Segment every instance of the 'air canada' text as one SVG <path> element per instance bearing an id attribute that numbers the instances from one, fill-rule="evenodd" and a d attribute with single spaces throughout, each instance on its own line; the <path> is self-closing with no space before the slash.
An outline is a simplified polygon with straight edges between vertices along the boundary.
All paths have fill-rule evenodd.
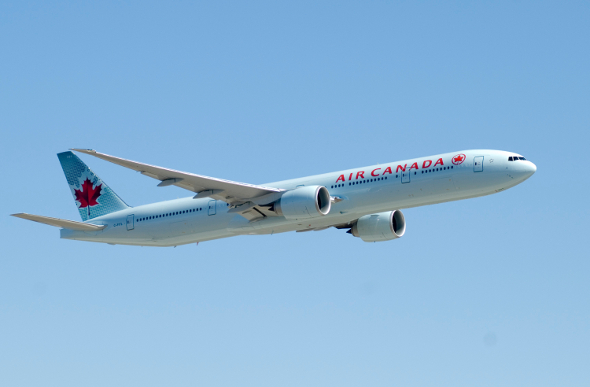
<path id="1" fill-rule="evenodd" d="M 432 166 L 433 160 L 427 160 L 423 161 L 420 168 L 418 162 L 414 162 L 409 168 L 408 171 L 415 169 L 417 170 L 421 168 L 424 169 L 441 165 L 442 167 L 444 164 L 443 159 L 439 158 Z M 383 176 L 387 174 L 393 174 L 392 166 L 389 166 L 384 169 L 380 168 L 375 168 L 370 172 L 370 176 L 375 177 Z M 348 181 L 362 179 L 366 178 L 364 177 L 365 171 L 359 171 L 355 174 L 354 172 L 349 174 Z M 396 166 L 395 173 L 399 173 L 400 171 L 405 172 L 407 168 L 408 164 L 398 165 Z M 336 181 L 336 183 L 341 182 L 347 181 L 347 180 L 344 174 L 341 174 Z"/>

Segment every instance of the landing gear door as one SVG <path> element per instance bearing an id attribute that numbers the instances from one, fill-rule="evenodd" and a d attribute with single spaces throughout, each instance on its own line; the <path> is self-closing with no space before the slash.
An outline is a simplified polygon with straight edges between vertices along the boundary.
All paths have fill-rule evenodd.
<path id="1" fill-rule="evenodd" d="M 474 165 L 473 163 L 474 172 L 482 172 L 483 170 L 483 166 L 484 156 L 476 156 L 474 159 Z"/>
<path id="2" fill-rule="evenodd" d="M 128 215 L 126 219 L 126 226 L 128 231 L 133 230 L 134 228 L 134 215 Z"/>

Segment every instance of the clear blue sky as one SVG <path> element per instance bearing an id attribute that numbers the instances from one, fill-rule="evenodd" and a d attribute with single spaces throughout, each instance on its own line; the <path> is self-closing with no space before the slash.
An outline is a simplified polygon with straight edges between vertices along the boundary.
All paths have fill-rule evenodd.
<path id="1" fill-rule="evenodd" d="M 586 2 L 298 2 L 288 5 L 275 2 L 41 2 L 5 1 L 0 6 L 0 115 L 2 175 L 0 286 L 0 378 L 4 386 L 409 386 L 590 386 L 590 269 L 588 241 L 588 152 L 590 113 L 590 5 Z M 59 230 L 7 216 L 11 213 L 24 212 L 78 220 L 78 215 L 55 154 L 73 147 L 92 148 L 124 158 L 254 184 L 464 149 L 487 148 L 516 151 L 536 163 L 538 172 L 522 185 L 490 197 L 406 210 L 407 234 L 400 240 L 370 245 L 339 230 L 229 239 L 173 248 L 123 247 L 59 240 Z M 154 180 L 96 159 L 81 156 L 131 206 L 189 195 L 177 187 L 157 188 Z"/>

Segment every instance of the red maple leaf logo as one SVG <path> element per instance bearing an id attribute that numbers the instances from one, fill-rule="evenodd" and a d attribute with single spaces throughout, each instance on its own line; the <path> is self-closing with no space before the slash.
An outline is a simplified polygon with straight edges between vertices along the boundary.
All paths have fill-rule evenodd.
<path id="1" fill-rule="evenodd" d="M 75 192 L 76 200 L 80 202 L 79 208 L 84 208 L 86 207 L 98 205 L 97 199 L 101 196 L 101 189 L 102 183 L 93 188 L 92 182 L 87 178 L 82 185 L 80 190 L 74 190 Z"/>
<path id="2" fill-rule="evenodd" d="M 467 157 L 463 154 L 458 154 L 452 158 L 452 162 L 454 165 L 458 165 L 462 163 L 466 158 Z"/>

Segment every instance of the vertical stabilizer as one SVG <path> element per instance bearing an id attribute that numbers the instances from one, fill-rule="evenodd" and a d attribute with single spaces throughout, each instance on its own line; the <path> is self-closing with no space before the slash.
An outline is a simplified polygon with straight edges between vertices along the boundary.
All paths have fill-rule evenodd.
<path id="1" fill-rule="evenodd" d="M 130 208 L 127 204 L 96 175 L 91 171 L 83 161 L 70 151 L 59 153 L 58 156 L 60 162 L 82 220 L 84 221 L 114 212 Z"/>

